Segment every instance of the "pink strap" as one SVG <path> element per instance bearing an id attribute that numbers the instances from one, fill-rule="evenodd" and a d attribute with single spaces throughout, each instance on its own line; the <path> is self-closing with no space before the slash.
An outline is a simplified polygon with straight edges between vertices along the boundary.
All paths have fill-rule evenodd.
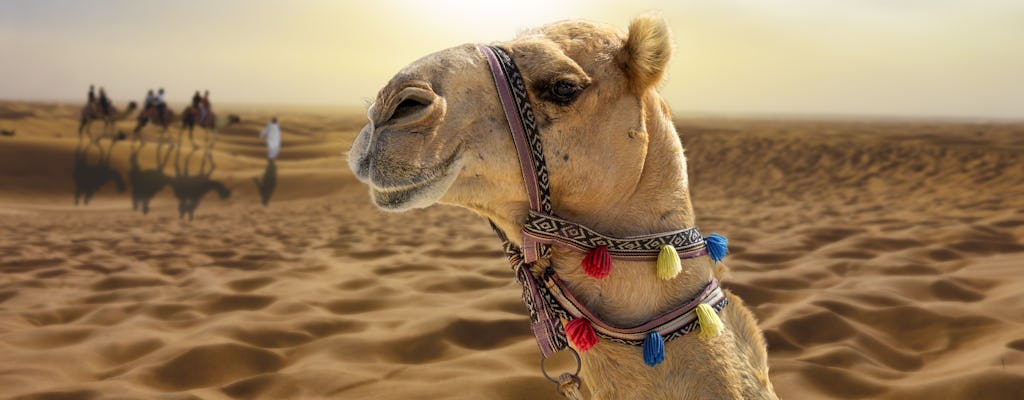
<path id="1" fill-rule="evenodd" d="M 505 72 L 502 68 L 493 50 L 488 46 L 478 44 L 478 48 L 486 55 L 493 79 L 515 144 L 522 174 L 528 195 L 531 210 L 542 213 L 539 195 L 539 186 L 533 164 L 531 151 L 523 124 Z M 522 249 L 525 262 L 529 264 L 535 262 L 539 257 L 539 243 L 531 237 L 522 236 Z"/>
<path id="2" fill-rule="evenodd" d="M 505 73 L 502 69 L 492 49 L 484 45 L 478 45 L 479 49 L 486 55 L 505 115 L 512 133 L 520 163 L 522 173 L 529 198 L 531 210 L 540 212 L 540 205 L 537 179 L 532 165 L 531 152 L 521 120 Z"/>
<path id="3" fill-rule="evenodd" d="M 693 311 L 700 304 L 706 301 L 719 287 L 719 282 L 713 278 L 700 294 L 685 304 L 671 310 L 645 323 L 638 326 L 623 328 L 613 326 L 588 310 L 580 301 L 575 298 L 561 280 L 554 278 L 554 284 L 566 302 L 559 301 L 563 307 L 571 312 L 574 308 L 580 313 L 574 317 L 582 317 L 588 319 L 597 327 L 614 334 L 638 334 L 648 332 L 664 325 L 673 320 Z M 556 300 L 560 300 L 556 294 Z"/>

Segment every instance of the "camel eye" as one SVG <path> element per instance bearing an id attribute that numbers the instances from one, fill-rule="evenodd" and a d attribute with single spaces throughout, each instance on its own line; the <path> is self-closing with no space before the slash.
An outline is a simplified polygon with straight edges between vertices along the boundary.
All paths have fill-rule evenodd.
<path id="1" fill-rule="evenodd" d="M 579 85 L 573 82 L 561 80 L 554 83 L 548 90 L 548 98 L 557 103 L 564 105 L 571 103 L 575 99 L 582 89 Z"/>

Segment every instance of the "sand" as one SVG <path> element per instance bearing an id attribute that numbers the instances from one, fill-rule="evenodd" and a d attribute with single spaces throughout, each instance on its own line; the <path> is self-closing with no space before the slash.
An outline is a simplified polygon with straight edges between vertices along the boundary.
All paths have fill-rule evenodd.
<path id="1" fill-rule="evenodd" d="M 78 105 L 0 103 L 0 129 L 15 132 L 0 142 L 0 397 L 23 399 L 306 399 L 559 399 L 537 368 L 539 352 L 530 335 L 516 284 L 485 221 L 467 211 L 445 205 L 398 215 L 377 211 L 345 166 L 343 155 L 362 123 L 358 114 L 293 111 L 280 113 L 284 144 L 273 183 L 267 186 L 265 149 L 256 137 L 270 111 L 236 109 L 244 123 L 224 129 L 211 153 L 171 153 L 164 175 L 174 176 L 174 160 L 189 164 L 193 175 L 206 156 L 217 165 L 208 178 L 231 190 L 224 200 L 213 190 L 202 196 L 192 220 L 179 218 L 179 204 L 170 185 L 150 194 L 149 214 L 132 210 L 131 143 L 123 140 L 111 146 L 109 168 L 121 174 L 126 190 L 118 194 L 114 179 L 101 184 L 88 205 L 73 202 Z M 880 122 L 695 119 L 678 120 L 689 158 L 693 199 L 701 228 L 728 235 L 733 253 L 726 261 L 732 272 L 724 285 L 749 303 L 768 339 L 772 380 L 783 399 L 1021 399 L 1024 391 L 1024 124 L 884 121 Z M 139 170 L 155 170 L 157 147 L 152 141 L 138 152 Z M 273 191 L 265 208 L 255 178 Z M 96 147 L 80 165 L 97 169 Z M 150 141 L 158 136 L 156 128 L 145 128 Z M 130 132 L 130 120 L 116 128 Z"/>

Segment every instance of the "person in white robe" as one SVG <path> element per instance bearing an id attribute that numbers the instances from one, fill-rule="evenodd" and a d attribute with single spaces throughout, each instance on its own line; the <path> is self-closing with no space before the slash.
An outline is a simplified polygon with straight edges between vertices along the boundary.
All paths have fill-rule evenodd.
<path id="1" fill-rule="evenodd" d="M 275 160 L 280 150 L 281 142 L 281 133 L 277 118 L 275 115 L 260 134 L 260 139 L 265 141 L 268 149 L 268 160 Z"/>

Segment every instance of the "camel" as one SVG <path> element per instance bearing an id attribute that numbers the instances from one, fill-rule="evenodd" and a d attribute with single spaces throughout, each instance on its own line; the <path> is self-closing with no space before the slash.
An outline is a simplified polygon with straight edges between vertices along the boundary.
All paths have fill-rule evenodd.
<path id="1" fill-rule="evenodd" d="M 157 106 L 151 106 L 153 107 L 146 108 L 138 113 L 136 126 L 133 131 L 133 136 L 141 138 L 141 131 L 147 124 L 151 122 L 155 125 L 160 125 L 162 128 L 162 134 L 166 132 L 174 117 L 173 112 L 169 107 L 164 107 L 162 111 Z"/>
<path id="2" fill-rule="evenodd" d="M 212 136 L 218 130 L 234 124 L 241 123 L 240 116 L 233 114 L 229 114 L 227 119 L 220 124 L 215 113 L 210 111 L 202 121 L 198 121 L 199 110 L 192 106 L 188 106 L 182 113 L 182 130 L 179 134 L 178 144 L 181 145 L 181 134 L 187 129 L 190 141 L 195 148 L 197 146 L 193 138 L 193 128 L 198 125 L 206 131 L 206 142 L 210 142 Z"/>
<path id="3" fill-rule="evenodd" d="M 139 166 L 138 155 L 143 146 L 141 140 L 135 140 L 131 148 L 129 179 L 132 190 L 132 207 L 133 211 L 141 209 L 142 214 L 148 214 L 150 200 L 173 180 L 163 172 L 169 158 L 170 153 L 175 146 L 162 142 L 157 145 L 156 152 L 156 168 L 143 170 Z M 166 150 L 161 150 L 164 145 L 168 146 Z"/>
<path id="4" fill-rule="evenodd" d="M 118 193 L 124 192 L 125 184 L 120 173 L 110 166 L 110 155 L 112 148 L 117 141 L 112 139 L 105 152 L 98 140 L 91 140 L 84 147 L 81 139 L 76 148 L 72 176 L 74 184 L 74 203 L 77 207 L 81 199 L 84 205 L 88 205 L 93 195 L 110 181 L 114 182 Z M 96 146 L 98 150 L 98 157 L 95 164 L 89 163 L 87 154 L 90 146 Z"/>
<path id="5" fill-rule="evenodd" d="M 547 161 L 552 209 L 559 216 L 611 236 L 630 237 L 696 226 L 689 192 L 686 158 L 668 106 L 656 89 L 663 80 L 672 51 L 670 31 L 664 19 L 652 15 L 634 18 L 625 34 L 613 27 L 585 21 L 565 21 L 526 31 L 513 40 L 495 44 L 509 54 L 522 73 Z M 465 207 L 490 220 L 515 246 L 523 247 L 522 232 L 531 207 L 517 153 L 485 52 L 473 43 L 429 54 L 398 72 L 380 92 L 368 110 L 368 120 L 349 152 L 348 164 L 358 179 L 369 186 L 372 201 L 381 209 L 398 212 L 440 203 Z M 637 346 L 603 340 L 584 352 L 574 343 L 582 361 L 582 379 L 595 399 L 777 399 L 768 374 L 766 343 L 756 320 L 740 298 L 724 290 L 729 303 L 720 313 L 722 328 L 718 336 L 687 334 L 664 343 L 664 361 L 651 368 Z M 597 280 L 581 269 L 582 253 L 554 245 L 549 256 L 532 263 L 531 273 L 552 268 L 576 299 L 607 322 L 622 327 L 638 326 L 695 298 L 715 278 L 724 278 L 725 265 L 712 263 L 707 256 L 681 259 L 681 272 L 668 281 L 651 272 L 651 262 L 615 260 L 612 272 Z"/>
<path id="6" fill-rule="evenodd" d="M 115 106 L 111 105 L 108 113 L 104 114 L 99 105 L 94 103 L 86 104 L 81 111 L 79 131 L 79 137 L 82 137 L 83 132 L 91 138 L 93 138 L 90 131 L 91 123 L 95 120 L 103 119 L 104 123 L 104 128 L 105 132 L 110 131 L 116 122 L 127 118 L 138 106 L 133 100 L 123 112 L 119 112 Z"/>

